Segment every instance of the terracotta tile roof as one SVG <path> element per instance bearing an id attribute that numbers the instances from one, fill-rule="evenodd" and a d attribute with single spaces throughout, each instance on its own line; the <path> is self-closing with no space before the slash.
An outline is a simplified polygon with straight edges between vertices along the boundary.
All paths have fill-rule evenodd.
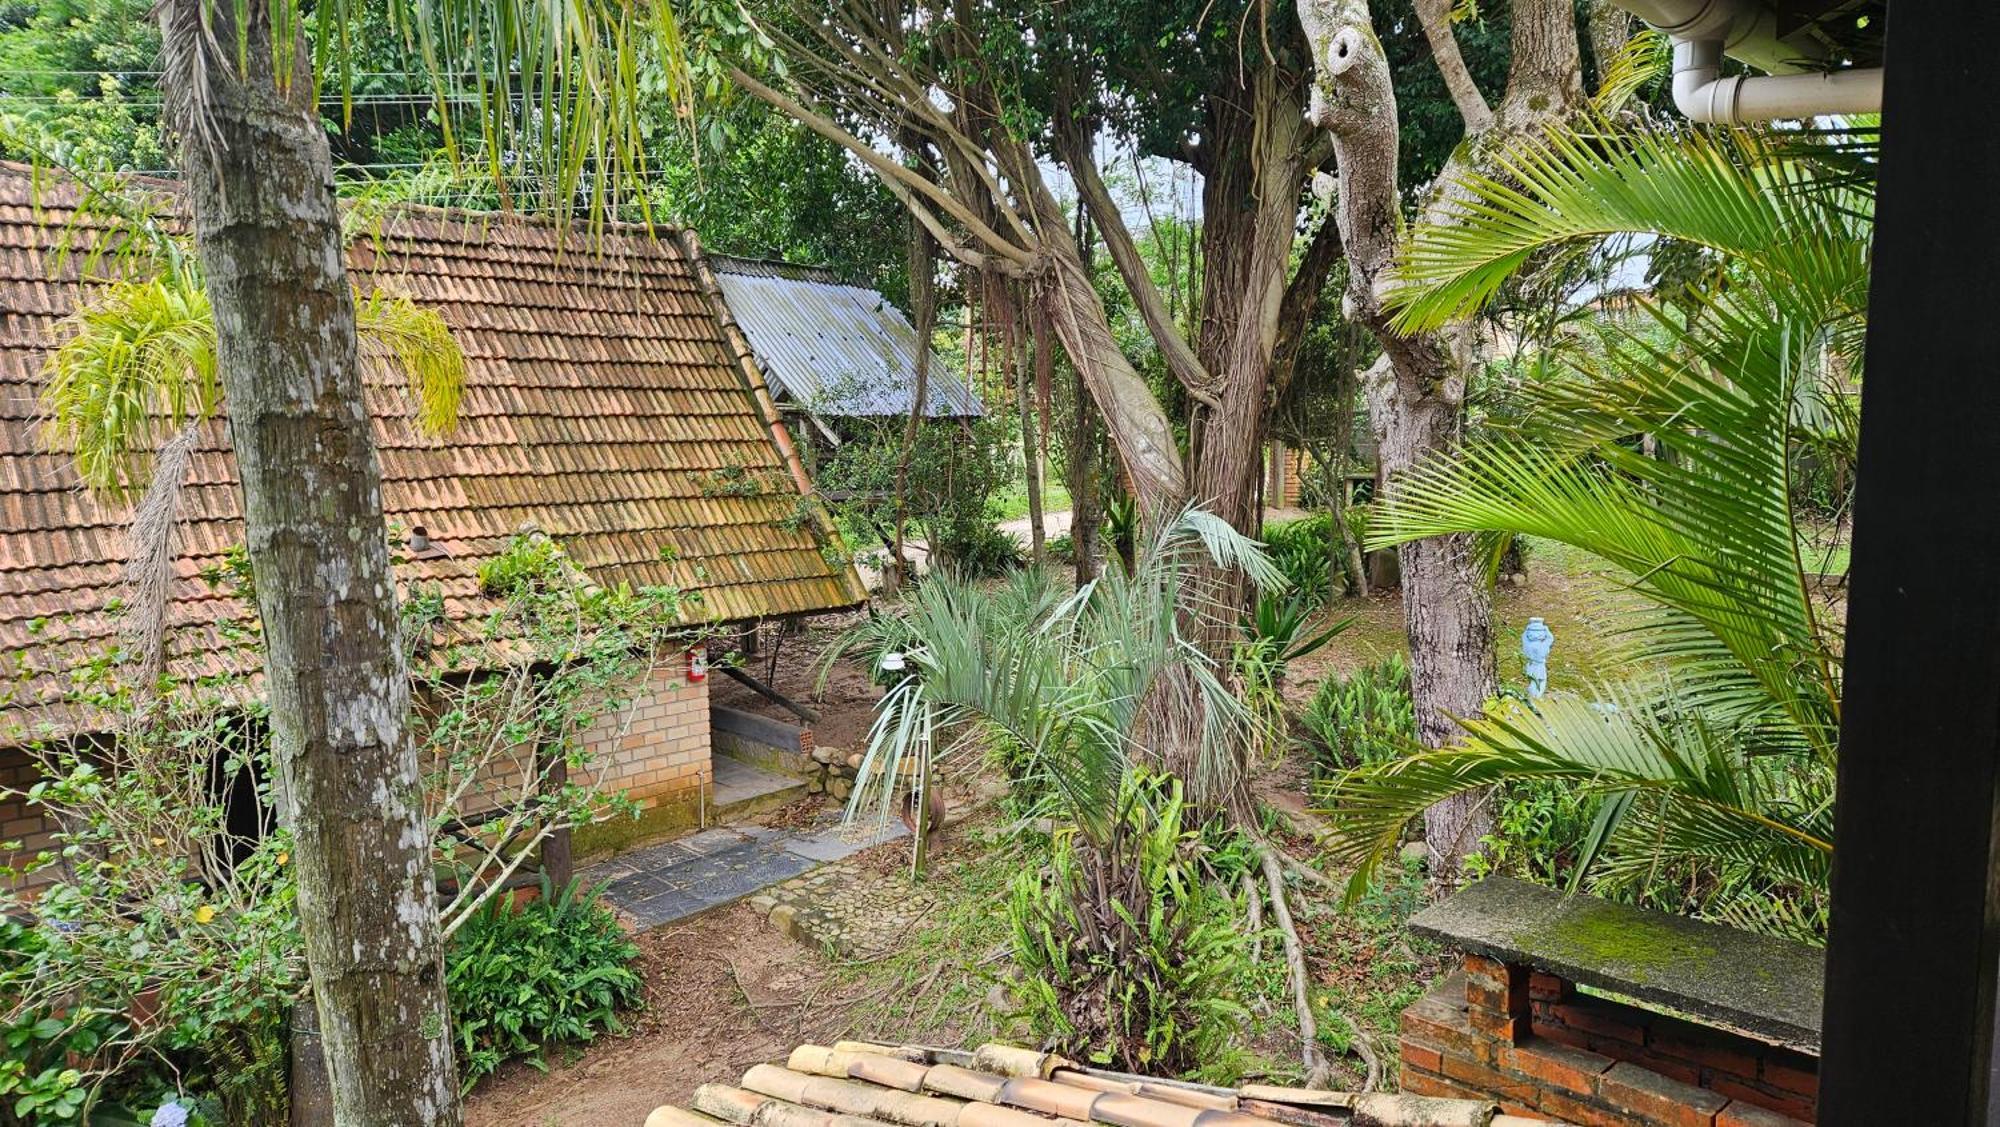
<path id="1" fill-rule="evenodd" d="M 829 563 L 819 545 L 832 530 L 797 520 L 803 476 L 795 452 L 769 428 L 777 413 L 739 335 L 718 314 L 720 295 L 691 234 L 612 229 L 594 254 L 582 235 L 526 220 L 412 209 L 392 215 L 349 249 L 356 284 L 390 287 L 443 314 L 470 363 L 457 431 L 435 440 L 415 431 L 406 394 L 381 374 L 369 374 L 368 405 L 376 423 L 385 510 L 392 525 L 423 526 L 448 556 L 398 562 L 399 577 L 442 589 L 449 621 L 476 620 L 492 607 L 479 593 L 475 570 L 528 523 L 555 538 L 601 584 L 670 585 L 702 593 L 690 619 L 714 622 L 849 607 L 865 596 L 851 565 Z M 45 450 L 37 423 L 42 361 L 55 342 L 56 325 L 94 281 L 85 255 L 58 252 L 83 240 L 70 188 L 35 183 L 18 167 L 0 168 L 0 732 L 60 695 L 63 670 L 108 648 L 117 627 L 106 607 L 121 594 L 129 509 L 82 493 L 65 452 Z M 246 607 L 198 578 L 243 539 L 233 457 L 220 419 L 202 434 L 189 474 L 168 650 L 174 669 L 188 675 L 254 673 L 261 661 L 253 640 L 230 628 L 247 620 Z"/>
<path id="2" fill-rule="evenodd" d="M 1358 1094 L 1252 1085 L 1230 1089 L 1091 1070 L 1057 1056 L 1001 1045 L 984 1045 L 974 1052 L 842 1041 L 831 1047 L 800 1046 L 783 1066 L 762 1063 L 748 1070 L 737 1085 L 706 1084 L 696 1091 L 689 1107 L 661 1106 L 648 1115 L 644 1127 L 996 1127 L 1268 1127 L 1511 1127 L 1528 1127 L 1545 1121 L 1499 1114 L 1497 1103 L 1396 1094 Z"/>

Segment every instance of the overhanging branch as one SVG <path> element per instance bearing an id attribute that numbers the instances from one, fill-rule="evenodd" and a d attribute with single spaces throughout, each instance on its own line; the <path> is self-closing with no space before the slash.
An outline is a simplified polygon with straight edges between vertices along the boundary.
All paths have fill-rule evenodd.
<path id="1" fill-rule="evenodd" d="M 1223 404 L 1210 388 L 1211 378 L 1172 319 L 1115 201 L 1106 187 L 1082 129 L 1072 122 L 1065 122 L 1056 131 L 1056 145 L 1077 187 L 1081 202 L 1096 223 L 1108 249 L 1169 369 L 1192 397 L 1215 411 Z"/>

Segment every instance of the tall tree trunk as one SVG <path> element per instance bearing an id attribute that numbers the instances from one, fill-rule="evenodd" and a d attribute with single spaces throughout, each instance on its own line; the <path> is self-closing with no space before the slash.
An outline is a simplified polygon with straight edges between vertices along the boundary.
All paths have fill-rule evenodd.
<path id="1" fill-rule="evenodd" d="M 1075 557 L 1074 576 L 1077 587 L 1094 580 L 1098 572 L 1097 555 L 1102 512 L 1099 498 L 1101 418 L 1078 369 L 1072 364 L 1071 396 L 1074 414 L 1070 448 L 1065 459 L 1071 500 L 1071 541 Z M 1078 248 L 1081 263 L 1094 264 L 1093 231 L 1087 209 L 1079 207 L 1073 218 L 1072 237 Z M 1036 306 L 1035 333 L 1039 348 L 1048 350 L 1052 358 L 1059 343 L 1044 310 Z"/>
<path id="2" fill-rule="evenodd" d="M 1632 34 L 1634 17 L 1612 0 L 1591 0 L 1587 23 L 1593 67 L 1594 88 L 1602 88 L 1611 61 L 1622 51 Z"/>
<path id="3" fill-rule="evenodd" d="M 935 327 L 934 248 L 930 234 L 912 217 L 909 222 L 908 268 L 915 325 L 916 348 L 914 385 L 897 467 L 896 482 L 894 540 L 890 567 L 884 571 L 886 594 L 894 594 L 905 578 L 909 471 L 923 423 L 927 415 L 929 370 L 931 355 L 931 336 Z"/>
<path id="4" fill-rule="evenodd" d="M 1099 422 L 1096 409 L 1079 375 L 1073 382 L 1075 420 L 1067 459 L 1071 512 L 1070 536 L 1075 559 L 1074 568 L 1075 582 L 1080 587 L 1097 576 L 1098 537 L 1101 524 L 1098 479 Z"/>
<path id="5" fill-rule="evenodd" d="M 1024 483 L 1028 500 L 1031 559 L 1037 567 L 1046 564 L 1046 522 L 1043 493 L 1044 477 L 1034 395 L 1035 374 L 1047 350 L 1032 343 L 1028 325 L 1028 314 L 1010 295 L 1007 338 L 1008 363 L 1013 372 L 1020 420 L 1021 446 L 1024 463 Z"/>
<path id="6" fill-rule="evenodd" d="M 1330 132 L 1338 156 L 1338 215 L 1349 261 L 1348 310 L 1377 336 L 1385 351 L 1364 380 L 1380 451 L 1380 478 L 1390 489 L 1427 461 L 1450 453 L 1462 438 L 1466 389 L 1472 360 L 1473 327 L 1463 324 L 1412 336 L 1394 330 L 1382 300 L 1403 229 L 1397 169 L 1398 123 L 1392 78 L 1364 0 L 1302 0 L 1299 10 L 1317 69 L 1310 117 Z M 1494 691 L 1491 604 L 1470 536 L 1449 536 L 1404 544 L 1400 556 L 1418 735 L 1426 746 L 1442 746 L 1457 733 L 1454 717 L 1475 715 Z M 1513 6 L 1512 57 L 1507 87 L 1493 122 L 1495 133 L 1515 136 L 1576 109 L 1583 101 L 1575 22 L 1570 0 L 1516 0 Z M 1492 827 L 1487 793 L 1473 792 L 1440 804 L 1426 814 L 1426 837 L 1435 872 L 1448 879 Z M 1423 210 L 1422 222 L 1447 219 L 1463 194 L 1457 183 L 1504 147 L 1476 135 L 1460 145 Z"/>
<path id="7" fill-rule="evenodd" d="M 242 483 L 247 540 L 266 649 L 266 685 L 282 819 L 293 832 L 298 909 L 338 1124 L 376 1127 L 460 1122 L 418 757 L 406 731 L 410 684 L 402 653 L 375 451 L 357 358 L 355 322 L 325 131 L 317 114 L 306 43 L 273 44 L 269 5 L 170 0 L 157 8 L 168 44 L 196 42 L 200 61 L 169 51 L 170 107 L 175 107 L 198 248 L 213 309 L 231 439 Z M 192 96 L 206 86 L 206 113 Z"/>

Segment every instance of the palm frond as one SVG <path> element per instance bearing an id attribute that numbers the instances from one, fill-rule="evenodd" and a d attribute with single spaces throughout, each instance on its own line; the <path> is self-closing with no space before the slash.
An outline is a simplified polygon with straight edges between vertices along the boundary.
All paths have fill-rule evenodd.
<path id="1" fill-rule="evenodd" d="M 1676 710 L 1612 690 L 1610 702 L 1589 702 L 1568 694 L 1546 697 L 1533 709 L 1514 701 L 1503 704 L 1489 717 L 1464 721 L 1467 738 L 1455 745 L 1353 770 L 1338 778 L 1324 795 L 1334 855 L 1357 866 L 1351 890 L 1365 890 L 1377 865 L 1393 852 L 1404 825 L 1438 800 L 1511 780 L 1549 779 L 1566 781 L 1597 797 L 1629 796 L 1618 819 L 1604 830 L 1629 864 L 1664 859 L 1750 863 L 1804 887 L 1823 886 L 1832 849 L 1826 819 L 1816 805 L 1798 803 L 1780 786 L 1766 785 L 1750 766 L 1734 733 L 1710 723 L 1698 713 Z"/>
<path id="2" fill-rule="evenodd" d="M 1215 800 L 1241 784 L 1243 756 L 1252 741 L 1254 718 L 1208 655 L 1183 630 L 1212 611 L 1189 578 L 1198 564 L 1241 569 L 1258 584 L 1283 584 L 1282 575 L 1256 542 L 1206 512 L 1190 508 L 1157 528 L 1130 575 L 1117 566 L 1070 594 L 1063 594 L 1047 574 L 1025 569 L 991 592 L 951 575 L 928 576 L 893 610 L 866 621 L 822 656 L 822 668 L 840 655 L 859 655 L 874 669 L 889 648 L 904 653 L 911 672 L 891 687 L 879 705 L 849 807 L 849 817 L 888 817 L 898 781 L 917 774 L 922 759 L 982 741 L 1000 740 L 1020 751 L 1021 769 L 1048 783 L 1063 816 L 1093 835 L 1108 827 L 1113 798 L 1129 764 L 1155 752 L 1139 743 L 1143 709 L 1162 709 L 1197 720 L 1195 753 L 1183 767 L 1190 792 Z M 939 742 L 946 732 L 958 733 L 948 746 Z"/>
<path id="3" fill-rule="evenodd" d="M 1672 73 L 1672 43 L 1668 36 L 1648 26 L 1634 33 L 1604 67 L 1598 88 L 1592 97 L 1592 108 L 1600 114 L 1609 115 L 1621 110 L 1643 87 Z"/>
<path id="4" fill-rule="evenodd" d="M 392 0 L 392 14 L 413 28 L 417 54 L 435 89 L 435 112 L 454 163 L 480 164 L 516 208 L 548 212 L 563 220 L 582 212 L 595 232 L 626 203 L 646 209 L 647 141 L 662 92 L 673 105 L 677 121 L 691 124 L 694 92 L 688 53 L 673 6 L 664 0 L 623 3 L 595 0 L 551 4 L 535 0 Z M 468 124 L 463 108 L 469 100 L 478 120 Z M 477 146 L 465 143 L 476 132 Z"/>
<path id="5" fill-rule="evenodd" d="M 467 359 L 440 313 L 420 307 L 406 297 L 378 289 L 356 297 L 356 327 L 362 353 L 403 377 L 416 410 L 415 420 L 418 430 L 434 436 L 455 429 L 467 376 Z"/>
<path id="6" fill-rule="evenodd" d="M 1789 292 L 1788 305 L 1865 310 L 1867 276 L 1866 201 L 1827 188 L 1824 165 L 1779 154 L 1758 134 L 1745 130 L 1676 133 L 1658 129 L 1634 129 L 1600 121 L 1581 125 L 1555 125 L 1496 154 L 1489 173 L 1468 172 L 1462 199 L 1442 219 L 1417 228 L 1395 271 L 1396 326 L 1404 332 L 1432 328 L 1477 312 L 1507 280 L 1539 253 L 1561 246 L 1591 245 L 1616 236 L 1652 234 L 1708 249 L 1740 267 L 1773 295 Z"/>
<path id="7" fill-rule="evenodd" d="M 222 394 L 217 372 L 215 333 L 207 295 L 196 278 L 185 272 L 169 272 L 147 280 L 116 282 L 94 295 L 58 329 L 63 341 L 45 358 L 42 400 L 44 441 L 53 448 L 72 450 L 79 477 L 87 489 L 122 500 L 142 474 L 144 448 L 159 432 L 170 432 L 214 414 Z"/>

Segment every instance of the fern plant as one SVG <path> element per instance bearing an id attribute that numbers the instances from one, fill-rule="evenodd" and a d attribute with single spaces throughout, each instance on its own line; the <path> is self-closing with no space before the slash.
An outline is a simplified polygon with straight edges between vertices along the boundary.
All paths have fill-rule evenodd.
<path id="1" fill-rule="evenodd" d="M 542 1069 L 549 1046 L 590 1042 L 602 1032 L 621 1032 L 619 1013 L 639 1005 L 643 998 L 643 982 L 632 965 L 640 951 L 599 898 L 601 890 L 574 881 L 558 889 L 544 876 L 539 898 L 517 908 L 505 897 L 489 901 L 461 926 L 446 956 L 446 976 L 463 1084 L 468 1088 L 507 1060 L 521 1058 Z"/>
<path id="2" fill-rule="evenodd" d="M 1316 775 L 1328 779 L 1347 769 L 1385 764 L 1418 749 L 1408 664 L 1400 653 L 1392 653 L 1388 658 L 1343 677 L 1333 677 L 1323 681 L 1299 717 L 1304 742 L 1311 755 Z"/>

